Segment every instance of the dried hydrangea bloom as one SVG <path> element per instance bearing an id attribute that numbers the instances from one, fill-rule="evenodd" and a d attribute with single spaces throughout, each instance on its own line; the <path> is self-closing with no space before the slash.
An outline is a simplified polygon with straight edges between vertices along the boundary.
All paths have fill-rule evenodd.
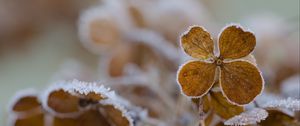
<path id="1" fill-rule="evenodd" d="M 48 89 L 45 94 L 41 97 L 43 101 L 42 102 L 43 107 L 52 114 L 65 119 L 55 119 L 54 123 L 61 125 L 66 123 L 70 125 L 79 121 L 81 123 L 82 118 L 87 118 L 81 115 L 87 114 L 93 118 L 99 118 L 98 120 L 94 119 L 94 121 L 102 122 L 106 124 L 112 125 L 133 126 L 133 120 L 131 116 L 121 102 L 124 102 L 113 92 L 103 86 L 98 86 L 94 83 L 86 83 L 75 80 L 68 82 L 61 82 L 56 84 Z M 98 123 L 94 122 L 94 124 L 100 125 L 103 123 Z M 92 123 L 87 121 L 86 121 L 86 123 Z M 78 118 L 80 119 L 73 119 Z M 68 119 L 70 120 L 63 120 Z"/>
<path id="2" fill-rule="evenodd" d="M 209 91 L 213 85 L 217 76 L 220 83 L 220 87 L 223 94 L 228 100 L 234 104 L 241 105 L 247 104 L 254 100 L 255 97 L 260 94 L 263 88 L 263 79 L 260 72 L 256 66 L 243 58 L 249 55 L 254 49 L 256 42 L 254 34 L 248 31 L 243 30 L 239 25 L 228 25 L 220 34 L 218 43 L 220 55 L 215 56 L 214 51 L 214 45 L 213 40 L 208 32 L 203 28 L 198 26 L 194 26 L 181 37 L 181 45 L 185 53 L 196 59 L 188 62 L 181 66 L 178 71 L 177 80 L 181 88 L 184 95 L 191 97 L 201 97 Z"/>
<path id="3" fill-rule="evenodd" d="M 130 104 L 123 99 L 118 96 L 112 91 L 102 86 L 98 86 L 93 83 L 87 83 L 74 80 L 75 81 L 64 82 L 60 82 L 52 86 L 44 93 L 39 97 L 37 93 L 34 94 L 28 91 L 19 93 L 11 104 L 10 112 L 10 126 L 53 126 L 120 126 L 133 126 L 133 117 L 139 116 L 135 111 L 131 111 L 133 107 L 129 108 Z"/>

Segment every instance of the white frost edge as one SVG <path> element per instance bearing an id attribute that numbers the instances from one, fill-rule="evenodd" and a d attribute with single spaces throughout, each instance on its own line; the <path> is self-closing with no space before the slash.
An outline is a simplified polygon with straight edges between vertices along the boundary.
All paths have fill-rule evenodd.
<path id="1" fill-rule="evenodd" d="M 290 98 L 279 100 L 271 101 L 263 105 L 263 107 L 268 108 L 275 108 L 279 107 L 280 108 L 284 108 L 294 111 L 300 111 L 300 99 L 295 99 L 288 97 Z"/>
<path id="2" fill-rule="evenodd" d="M 220 88 L 224 97 L 229 101 L 227 102 L 229 102 L 234 105 L 240 106 L 244 106 L 249 104 L 259 96 L 263 93 L 265 87 L 264 84 L 265 86 L 265 81 L 263 77 L 262 73 L 255 64 L 252 63 L 247 60 L 239 59 L 235 59 L 237 60 L 233 60 L 229 62 L 225 62 L 228 63 L 238 61 L 242 61 L 247 62 L 254 66 L 255 66 L 255 67 L 258 71 L 259 72 L 262 79 L 262 88 L 260 92 L 261 93 L 259 93 L 254 97 L 252 101 L 246 104 L 239 104 L 234 102 L 230 100 L 224 92 L 222 86 L 221 77 L 221 73 L 219 74 L 219 78 Z"/>
<path id="3" fill-rule="evenodd" d="M 233 117 L 224 122 L 225 125 L 245 125 L 256 124 L 256 123 L 266 119 L 268 115 L 268 112 L 266 110 L 259 108 L 254 108 L 254 109 L 244 112 L 239 115 Z"/>
<path id="4" fill-rule="evenodd" d="M 182 88 L 179 82 L 179 74 L 183 67 L 184 66 L 188 64 L 188 63 L 195 62 L 199 62 L 210 63 L 210 62 L 199 60 L 190 60 L 181 65 L 179 67 L 176 74 L 176 80 L 177 84 L 179 87 L 181 94 L 186 97 L 191 98 L 200 98 L 209 92 L 210 90 L 213 86 L 215 82 L 215 79 L 214 81 L 211 85 L 206 92 L 199 96 L 189 96 L 184 93 Z M 217 69 L 216 70 L 217 72 Z"/>

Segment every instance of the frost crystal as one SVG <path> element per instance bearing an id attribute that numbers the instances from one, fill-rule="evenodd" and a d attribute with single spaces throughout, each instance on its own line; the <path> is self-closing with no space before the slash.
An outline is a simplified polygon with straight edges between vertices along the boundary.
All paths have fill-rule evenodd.
<path id="1" fill-rule="evenodd" d="M 225 122 L 225 125 L 246 125 L 255 124 L 260 121 L 265 119 L 268 115 L 267 111 L 263 109 L 257 108 L 255 108 L 252 110 L 244 112 L 239 115 L 235 116 L 231 118 Z"/>
<path id="2" fill-rule="evenodd" d="M 287 98 L 288 99 L 278 100 L 272 101 L 267 103 L 264 105 L 262 106 L 267 108 L 270 107 L 270 108 L 279 107 L 285 108 L 295 111 L 299 111 L 300 109 L 300 101 L 299 99 Z"/>

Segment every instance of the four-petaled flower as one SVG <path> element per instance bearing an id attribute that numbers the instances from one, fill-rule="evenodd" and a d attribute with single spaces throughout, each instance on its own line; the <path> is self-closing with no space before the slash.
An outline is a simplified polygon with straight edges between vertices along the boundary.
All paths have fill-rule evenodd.
<path id="1" fill-rule="evenodd" d="M 238 105 L 244 105 L 250 103 L 259 94 L 260 94 L 263 88 L 263 79 L 260 72 L 256 66 L 246 60 L 240 59 L 247 56 L 255 49 L 256 41 L 254 34 L 248 31 L 243 30 L 240 26 L 234 25 L 230 25 L 222 31 L 218 39 L 218 43 L 219 53 L 217 57 L 214 53 L 214 45 L 213 40 L 208 32 L 204 28 L 197 26 L 192 27 L 188 32 L 181 37 L 181 45 L 185 53 L 196 59 L 188 62 L 181 66 L 177 75 L 178 82 L 182 90 L 183 94 L 189 97 L 202 97 L 212 88 L 217 76 L 220 83 L 220 87 L 224 96 L 231 102 Z"/>

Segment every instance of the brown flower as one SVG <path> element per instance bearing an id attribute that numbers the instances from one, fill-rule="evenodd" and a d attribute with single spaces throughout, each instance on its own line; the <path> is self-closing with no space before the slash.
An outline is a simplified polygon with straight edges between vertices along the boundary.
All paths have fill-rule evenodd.
<path id="1" fill-rule="evenodd" d="M 260 72 L 256 66 L 246 60 L 240 59 L 247 56 L 253 51 L 256 44 L 256 40 L 254 34 L 248 31 L 244 31 L 240 26 L 234 25 L 226 26 L 219 37 L 218 44 L 220 53 L 217 57 L 214 53 L 214 43 L 209 33 L 204 28 L 197 26 L 192 27 L 188 32 L 181 37 L 181 45 L 185 53 L 196 59 L 185 63 L 178 71 L 177 79 L 184 95 L 191 97 L 201 97 L 209 91 L 213 85 L 217 76 L 218 78 L 223 95 L 231 102 L 238 105 L 244 105 L 249 103 L 263 90 L 263 79 Z"/>
<path id="2" fill-rule="evenodd" d="M 128 106 L 125 105 L 126 101 L 125 101 L 113 92 L 103 86 L 96 85 L 95 83 L 86 83 L 74 80 L 73 82 L 64 82 L 56 84 L 50 87 L 46 92 L 39 96 L 37 93 L 32 93 L 32 91 L 19 94 L 15 97 L 10 109 L 11 113 L 9 113 L 10 119 L 9 125 L 12 126 L 45 126 L 43 125 L 52 126 L 133 126 L 134 121 L 133 117 L 129 112 Z M 134 111 L 130 111 L 131 113 Z"/>

